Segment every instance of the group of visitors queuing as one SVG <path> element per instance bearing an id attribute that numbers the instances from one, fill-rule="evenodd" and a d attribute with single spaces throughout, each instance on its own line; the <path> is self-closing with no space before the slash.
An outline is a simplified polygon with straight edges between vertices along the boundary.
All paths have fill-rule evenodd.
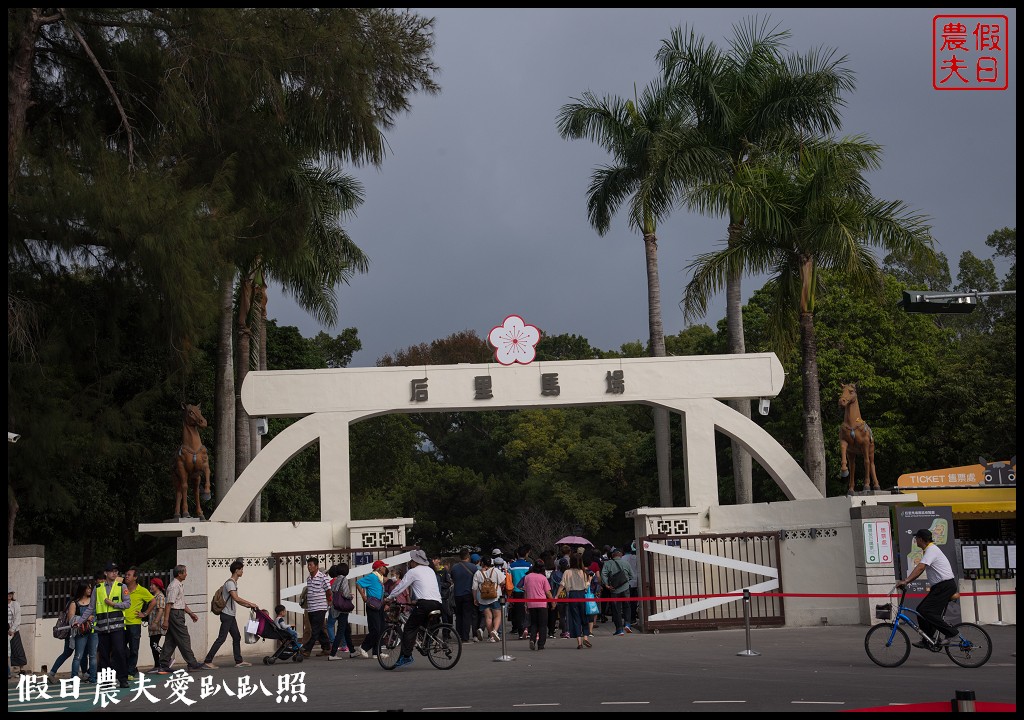
<path id="1" fill-rule="evenodd" d="M 501 641 L 503 606 L 507 609 L 512 638 L 529 640 L 531 649 L 543 650 L 547 640 L 558 637 L 576 639 L 580 649 L 592 647 L 594 623 L 607 621 L 610 613 L 615 627 L 614 635 L 630 634 L 638 623 L 638 602 L 620 600 L 638 596 L 638 576 L 634 544 L 628 557 L 620 548 L 606 546 L 603 554 L 591 547 L 560 546 L 558 554 L 546 551 L 534 559 L 529 544 L 517 548 L 513 562 L 506 562 L 502 549 L 495 547 L 487 557 L 464 549 L 450 570 L 454 599 L 455 625 L 463 642 Z"/>
<path id="2" fill-rule="evenodd" d="M 453 622 L 463 642 L 501 642 L 506 612 L 513 638 L 528 640 L 531 650 L 544 650 L 547 640 L 559 637 L 576 640 L 578 650 L 592 647 L 595 622 L 606 622 L 610 613 L 616 635 L 630 634 L 638 619 L 638 603 L 621 601 L 638 595 L 635 543 L 630 554 L 606 545 L 603 553 L 592 547 L 561 546 L 556 553 L 548 551 L 533 559 L 530 545 L 520 545 L 510 563 L 498 547 L 485 556 L 466 549 L 448 565 L 438 555 L 431 558 L 422 550 L 412 550 L 407 571 L 376 559 L 367 573 L 350 583 L 348 563 L 335 564 L 324 574 L 316 557 L 307 558 L 307 580 L 301 598 L 309 633 L 300 651 L 308 658 L 317 644 L 327 660 L 374 657 L 388 602 L 403 604 L 405 627 L 398 667 L 411 663 L 416 632 L 433 610 L 440 610 L 443 622 Z M 179 651 L 188 670 L 215 669 L 214 657 L 230 636 L 235 667 L 251 666 L 242 658 L 238 608 L 258 609 L 258 605 L 238 594 L 245 564 L 239 559 L 230 564 L 230 576 L 219 589 L 223 601 L 218 634 L 201 662 L 193 652 L 186 617 L 194 624 L 199 618 L 186 603 L 184 586 L 188 567 L 178 564 L 167 588 L 159 577 L 142 586 L 137 568 L 129 567 L 121 577 L 117 564 L 110 563 L 89 582 L 79 584 L 61 612 L 72 629 L 49 673 L 51 680 L 70 657 L 72 675 L 95 684 L 99 669 L 113 668 L 119 687 L 126 687 L 137 677 L 143 622 L 148 622 L 148 639 L 153 658 L 152 672 L 168 674 Z M 20 610 L 11 587 L 8 602 L 8 673 L 26 663 L 19 633 Z M 363 603 L 368 628 L 359 646 L 353 643 L 349 617 L 357 595 Z M 301 634 L 288 623 L 285 605 L 275 606 L 275 623 L 298 643 Z"/>

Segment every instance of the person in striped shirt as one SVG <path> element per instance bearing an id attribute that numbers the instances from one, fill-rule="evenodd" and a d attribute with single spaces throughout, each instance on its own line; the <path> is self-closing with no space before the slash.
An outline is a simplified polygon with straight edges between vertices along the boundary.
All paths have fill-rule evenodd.
<path id="1" fill-rule="evenodd" d="M 319 569 L 319 563 L 318 558 L 310 556 L 307 560 L 307 568 L 308 572 L 306 594 L 306 611 L 309 617 L 311 632 L 309 638 L 302 647 L 302 654 L 306 657 L 310 656 L 313 645 L 318 641 L 321 646 L 321 655 L 330 656 L 330 644 L 325 627 L 325 620 L 332 601 L 331 582 L 329 577 Z"/>

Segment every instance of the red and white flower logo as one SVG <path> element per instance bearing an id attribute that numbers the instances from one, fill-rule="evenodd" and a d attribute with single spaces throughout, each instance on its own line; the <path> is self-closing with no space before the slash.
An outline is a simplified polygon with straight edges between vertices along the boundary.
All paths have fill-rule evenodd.
<path id="1" fill-rule="evenodd" d="M 522 318 L 517 315 L 509 315 L 501 325 L 493 328 L 488 335 L 488 341 L 495 350 L 495 360 L 502 365 L 510 365 L 514 363 L 527 364 L 531 363 L 536 357 L 536 346 L 540 339 L 540 330 L 536 327 L 525 323 Z"/>

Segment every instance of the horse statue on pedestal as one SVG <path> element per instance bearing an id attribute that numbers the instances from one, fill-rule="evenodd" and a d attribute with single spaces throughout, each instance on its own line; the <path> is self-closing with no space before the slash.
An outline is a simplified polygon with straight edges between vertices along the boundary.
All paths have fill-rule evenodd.
<path id="1" fill-rule="evenodd" d="M 874 459 L 875 446 L 871 429 L 861 416 L 855 383 L 842 384 L 842 390 L 838 405 L 845 410 L 840 432 L 841 464 L 841 478 L 849 477 L 848 496 L 855 493 L 856 456 L 862 456 L 865 470 L 864 492 L 881 489 L 877 477 Z M 848 463 L 848 453 L 851 457 Z"/>
<path id="2" fill-rule="evenodd" d="M 211 499 L 210 470 L 208 452 L 202 444 L 198 429 L 207 427 L 207 421 L 201 412 L 199 405 L 183 404 L 182 442 L 172 463 L 172 482 L 175 492 L 174 519 L 189 518 L 188 505 L 189 481 L 194 483 L 197 516 L 201 520 L 205 520 L 200 501 L 200 480 L 206 480 L 201 498 L 207 501 Z"/>

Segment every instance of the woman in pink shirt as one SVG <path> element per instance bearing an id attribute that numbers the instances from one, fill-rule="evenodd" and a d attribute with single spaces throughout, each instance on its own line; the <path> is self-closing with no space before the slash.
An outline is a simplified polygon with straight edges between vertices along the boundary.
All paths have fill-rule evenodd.
<path id="1" fill-rule="evenodd" d="M 546 567 L 543 561 L 536 561 L 522 581 L 522 586 L 529 615 L 529 642 L 531 650 L 543 650 L 547 637 L 547 617 L 552 598 L 549 582 L 546 573 Z"/>

